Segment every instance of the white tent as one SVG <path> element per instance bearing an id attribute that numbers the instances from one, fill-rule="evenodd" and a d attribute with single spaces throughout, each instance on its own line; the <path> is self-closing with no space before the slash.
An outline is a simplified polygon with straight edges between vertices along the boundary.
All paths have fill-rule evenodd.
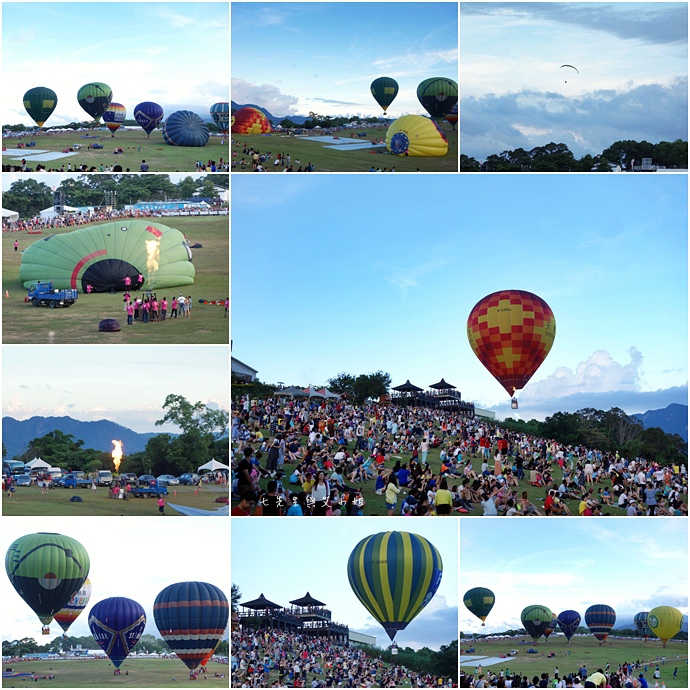
<path id="1" fill-rule="evenodd" d="M 18 212 L 13 211 L 2 208 L 2 218 L 7 219 L 9 223 L 14 223 L 17 221 L 19 216 Z"/>
<path id="2" fill-rule="evenodd" d="M 36 458 L 25 464 L 25 468 L 34 469 L 46 469 L 51 467 L 51 465 L 40 458 Z"/>
<path id="3" fill-rule="evenodd" d="M 48 219 L 55 217 L 60 214 L 55 212 L 54 206 L 51 206 L 39 212 L 40 217 Z M 79 208 L 63 205 L 63 213 L 74 213 L 79 211 Z"/>
<path id="4" fill-rule="evenodd" d="M 199 467 L 197 471 L 199 472 L 203 470 L 213 471 L 220 470 L 225 470 L 229 471 L 230 467 L 213 459 L 205 464 Z"/>

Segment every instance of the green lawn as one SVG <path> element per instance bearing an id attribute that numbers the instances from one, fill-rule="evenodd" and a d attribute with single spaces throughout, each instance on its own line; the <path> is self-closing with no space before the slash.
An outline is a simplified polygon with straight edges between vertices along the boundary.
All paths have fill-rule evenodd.
<path id="1" fill-rule="evenodd" d="M 2 323 L 4 344 L 26 343 L 139 344 L 227 344 L 229 340 L 229 322 L 223 306 L 199 304 L 198 299 L 210 301 L 225 300 L 229 294 L 229 216 L 209 216 L 205 217 L 166 217 L 162 222 L 183 232 L 192 244 L 199 242 L 204 247 L 193 250 L 193 261 L 196 271 L 194 284 L 182 288 L 157 291 L 158 297 L 167 296 L 169 303 L 174 293 L 192 295 L 192 319 L 168 319 L 164 322 L 145 324 L 136 320 L 132 326 L 127 326 L 122 294 L 80 294 L 76 303 L 69 308 L 53 309 L 46 307 L 35 307 L 23 301 L 27 293 L 18 279 L 22 253 L 30 244 L 48 235 L 71 231 L 78 228 L 64 228 L 44 231 L 44 235 L 29 235 L 25 233 L 4 233 L 2 239 Z M 118 332 L 98 332 L 98 324 L 102 318 L 117 318 L 123 329 Z M 19 252 L 13 252 L 14 240 L 19 240 Z"/>
<path id="2" fill-rule="evenodd" d="M 125 515 L 130 516 L 159 516 L 156 498 L 133 498 L 126 501 L 108 498 L 108 489 L 100 486 L 95 493 L 89 488 L 66 489 L 58 487 L 54 488 L 47 494 L 41 494 L 41 490 L 35 486 L 30 487 L 17 487 L 13 498 L 8 498 L 8 493 L 3 493 L 2 504 L 2 512 L 3 516 L 24 515 L 34 516 L 43 515 L 78 516 Z M 215 502 L 216 498 L 229 495 L 227 487 L 212 485 L 202 485 L 202 489 L 195 492 L 196 487 L 190 486 L 168 487 L 169 495 L 165 497 L 166 503 L 174 503 L 184 506 L 214 511 L 223 505 Z M 165 507 L 165 516 L 180 516 L 178 512 L 172 508 Z M 82 496 L 83 502 L 69 502 L 73 495 Z"/>
<path id="3" fill-rule="evenodd" d="M 254 135 L 249 136 L 235 134 L 231 144 L 232 160 L 238 164 L 232 172 L 252 172 L 251 157 L 243 154 L 244 145 L 254 148 L 262 153 L 268 152 L 290 154 L 292 163 L 298 158 L 304 167 L 309 161 L 315 166 L 315 172 L 367 172 L 372 167 L 390 170 L 393 166 L 397 172 L 458 172 L 458 131 L 452 131 L 448 123 L 443 123 L 442 128 L 449 143 L 448 152 L 444 157 L 409 157 L 392 155 L 383 147 L 350 151 L 326 148 L 334 143 L 332 135 L 323 135 L 323 143 L 288 134 Z M 387 126 L 376 129 L 353 130 L 353 134 L 359 131 L 367 133 L 367 138 L 361 141 L 368 141 L 373 138 L 385 140 Z M 274 168 L 272 158 L 264 167 L 269 172 L 282 171 L 282 166 Z M 350 130 L 338 133 L 341 139 L 350 139 Z M 243 156 L 248 163 L 244 168 L 239 168 L 239 163 Z"/>
<path id="4" fill-rule="evenodd" d="M 3 664 L 3 670 L 9 667 L 16 673 L 33 672 L 43 675 L 54 674 L 55 679 L 32 682 L 28 677 L 3 679 L 2 688 L 50 687 L 65 688 L 133 688 L 197 687 L 227 688 L 229 684 L 229 665 L 210 661 L 207 664 L 208 673 L 195 681 L 189 680 L 189 671 L 180 659 L 144 659 L 130 658 L 121 663 L 121 676 L 113 676 L 114 668 L 108 659 L 73 659 L 61 660 L 15 662 L 10 664 Z M 224 676 L 215 678 L 214 673 Z"/>
<path id="5" fill-rule="evenodd" d="M 54 134 L 35 137 L 36 146 L 11 155 L 3 151 L 2 165 L 21 165 L 21 157 L 27 158 L 27 166 L 35 171 L 37 164 L 45 165 L 47 171 L 67 171 L 68 163 L 73 171 L 83 165 L 96 166 L 96 172 L 100 172 L 100 166 L 120 165 L 123 171 L 139 172 L 141 161 L 145 159 L 149 165 L 149 172 L 195 172 L 195 161 L 200 160 L 205 164 L 209 161 L 227 161 L 229 153 L 228 138 L 225 136 L 225 144 L 221 144 L 222 137 L 212 136 L 205 147 L 182 147 L 169 145 L 164 142 L 160 131 L 153 132 L 149 140 L 143 130 L 137 131 L 117 131 L 113 139 L 108 131 L 93 132 L 99 136 L 100 140 L 94 138 L 82 139 L 83 133 L 74 133 Z M 50 161 L 32 161 L 31 150 L 45 150 L 57 152 L 76 144 L 85 146 L 73 155 Z M 3 139 L 3 148 L 15 149 L 18 142 L 16 139 Z M 94 142 L 104 145 L 104 149 L 89 149 L 85 147 Z M 114 147 L 121 147 L 124 153 L 115 155 Z M 28 143 L 32 139 L 26 135 L 21 141 Z"/>
<path id="6" fill-rule="evenodd" d="M 546 672 L 552 679 L 557 666 L 561 676 L 576 672 L 583 663 L 590 675 L 599 668 L 605 669 L 606 663 L 610 663 L 610 670 L 614 671 L 625 662 L 649 662 L 648 671 L 644 674 L 650 686 L 654 686 L 653 673 L 657 663 L 657 657 L 666 657 L 665 663 L 658 661 L 662 680 L 669 687 L 688 687 L 688 642 L 670 641 L 664 650 L 661 641 L 656 639 L 646 642 L 624 638 L 618 639 L 609 638 L 601 647 L 593 635 L 572 637 L 570 645 L 564 636 L 550 637 L 546 643 L 541 639 L 539 645 L 533 645 L 530 637 L 524 637 L 527 644 L 520 644 L 519 639 L 490 641 L 480 640 L 474 643 L 461 641 L 461 650 L 473 646 L 476 651 L 467 656 L 479 656 L 496 657 L 515 649 L 519 649 L 519 654 L 508 662 L 483 667 L 483 672 L 489 669 L 498 674 L 502 668 L 531 677 Z M 464 653 L 461 657 L 461 668 L 472 675 L 481 660 L 463 662 Z M 540 653 L 532 655 L 525 653 L 529 647 L 537 649 Z M 546 658 L 551 651 L 557 653 L 555 658 Z M 675 666 L 678 670 L 677 679 L 672 678 Z M 639 675 L 640 671 L 636 671 L 635 676 Z"/>

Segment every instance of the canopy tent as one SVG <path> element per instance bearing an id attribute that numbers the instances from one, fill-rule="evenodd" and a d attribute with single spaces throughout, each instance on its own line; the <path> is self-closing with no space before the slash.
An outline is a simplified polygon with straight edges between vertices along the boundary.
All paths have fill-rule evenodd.
<path id="1" fill-rule="evenodd" d="M 321 393 L 317 390 L 311 386 L 309 386 L 302 391 L 302 395 L 312 399 L 314 397 L 319 398 L 325 398 L 326 396 Z"/>
<path id="2" fill-rule="evenodd" d="M 291 386 L 286 388 L 281 389 L 274 392 L 274 396 L 280 397 L 289 396 L 292 398 L 296 396 L 302 397 L 304 396 L 303 389 L 299 388 L 295 386 Z"/>
<path id="3" fill-rule="evenodd" d="M 317 392 L 327 399 L 339 399 L 340 395 L 332 392 L 330 391 L 325 387 L 321 388 Z"/>
<path id="4" fill-rule="evenodd" d="M 25 464 L 25 468 L 34 469 L 47 469 L 51 467 L 51 465 L 40 458 L 36 457 L 28 463 Z"/>
<path id="5" fill-rule="evenodd" d="M 17 221 L 19 217 L 19 213 L 17 212 L 2 208 L 2 218 L 7 220 L 11 224 Z"/>
<path id="6" fill-rule="evenodd" d="M 221 470 L 225 470 L 229 471 L 230 467 L 213 459 L 207 463 L 203 465 L 198 467 L 197 472 L 204 470 L 212 471 Z"/>
<path id="7" fill-rule="evenodd" d="M 59 215 L 55 210 L 55 206 L 51 206 L 39 212 L 41 218 L 49 219 L 55 217 Z M 75 213 L 79 211 L 78 208 L 65 205 L 62 205 L 63 213 Z"/>

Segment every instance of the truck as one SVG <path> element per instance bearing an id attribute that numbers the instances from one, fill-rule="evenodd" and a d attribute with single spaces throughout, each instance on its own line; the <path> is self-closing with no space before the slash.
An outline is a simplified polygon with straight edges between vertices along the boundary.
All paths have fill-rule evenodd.
<path id="1" fill-rule="evenodd" d="M 160 494 L 167 496 L 168 494 L 168 490 L 167 486 L 159 484 L 157 481 L 155 484 L 143 485 L 139 487 L 131 487 L 131 497 L 142 497 L 146 498 L 151 497 L 156 497 Z"/>
<path id="2" fill-rule="evenodd" d="M 87 488 L 91 487 L 92 481 L 89 477 L 85 476 L 83 472 L 72 472 L 64 475 L 58 480 L 59 485 L 65 488 Z"/>
<path id="3" fill-rule="evenodd" d="M 48 306 L 52 309 L 58 307 L 68 307 L 78 300 L 78 291 L 75 289 L 65 289 L 61 290 L 55 289 L 52 282 L 38 282 L 31 284 L 28 290 L 27 300 L 35 307 L 42 306 Z"/>

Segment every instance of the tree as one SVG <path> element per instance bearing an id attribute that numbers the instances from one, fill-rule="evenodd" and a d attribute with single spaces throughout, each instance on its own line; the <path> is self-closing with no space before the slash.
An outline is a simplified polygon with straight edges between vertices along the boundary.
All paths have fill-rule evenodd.
<path id="1" fill-rule="evenodd" d="M 38 182 L 31 178 L 15 181 L 8 191 L 3 193 L 3 207 L 17 212 L 21 218 L 31 218 L 39 214 L 41 210 L 53 205 L 53 194 L 49 186 L 42 182 Z"/>
<path id="2" fill-rule="evenodd" d="M 290 129 L 295 128 L 298 126 L 289 118 L 285 118 L 278 124 L 284 129 Z"/>
<path id="3" fill-rule="evenodd" d="M 237 613 L 241 597 L 241 592 L 240 587 L 233 583 L 231 586 L 231 613 Z"/>

